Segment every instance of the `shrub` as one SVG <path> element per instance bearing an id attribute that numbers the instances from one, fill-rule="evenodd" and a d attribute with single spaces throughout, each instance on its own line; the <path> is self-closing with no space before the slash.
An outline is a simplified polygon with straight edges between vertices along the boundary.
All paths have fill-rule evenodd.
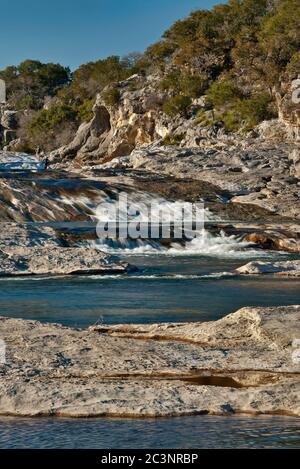
<path id="1" fill-rule="evenodd" d="M 179 70 L 168 73 L 161 81 L 160 84 L 160 89 L 163 90 L 171 90 L 179 92 L 181 91 L 180 82 L 180 72 Z"/>
<path id="2" fill-rule="evenodd" d="M 267 93 L 261 93 L 255 95 L 250 98 L 238 101 L 236 107 L 237 114 L 241 115 L 240 116 L 241 120 L 245 122 L 245 128 L 250 129 L 259 124 L 263 120 L 268 119 L 274 116 L 270 108 L 271 98 Z"/>
<path id="3" fill-rule="evenodd" d="M 183 134 L 179 134 L 173 135 L 175 134 L 169 134 L 162 140 L 163 145 L 179 145 L 184 138 L 186 136 Z"/>
<path id="4" fill-rule="evenodd" d="M 9 99 L 12 95 L 13 96 L 15 103 L 25 95 L 34 96 L 36 100 L 42 103 L 45 96 L 49 95 L 53 96 L 57 92 L 58 88 L 67 85 L 72 77 L 69 69 L 57 64 L 50 63 L 46 64 L 33 60 L 25 60 L 16 67 L 8 67 L 4 70 L 0 72 L 0 76 L 6 81 Z"/>
<path id="5" fill-rule="evenodd" d="M 59 103 L 49 109 L 43 109 L 37 113 L 31 122 L 29 128 L 31 134 L 41 133 L 44 131 L 53 130 L 59 126 L 62 123 L 66 121 L 74 121 L 78 118 L 76 112 L 73 107 Z"/>
<path id="6" fill-rule="evenodd" d="M 175 96 L 170 98 L 164 103 L 163 107 L 163 111 L 168 115 L 174 118 L 177 114 L 178 115 L 186 116 L 187 114 L 188 109 L 191 104 L 191 98 L 185 95 L 183 95 L 179 94 Z"/>
<path id="7" fill-rule="evenodd" d="M 299 0 L 280 0 L 277 4 L 273 11 L 273 15 L 267 15 L 261 25 L 261 30 L 259 34 L 260 43 L 262 48 L 279 68 L 286 66 L 286 65 L 294 54 L 299 51 L 300 43 L 299 25 L 300 9 Z"/>
<path id="8" fill-rule="evenodd" d="M 120 97 L 121 97 L 119 89 L 117 87 L 113 87 L 108 89 L 103 92 L 103 97 L 104 101 L 107 106 L 116 106 L 120 101 Z"/>
<path id="9" fill-rule="evenodd" d="M 293 78 L 297 78 L 298 75 L 300 75 L 300 51 L 296 53 L 292 56 L 292 57 L 286 68 L 287 73 L 293 77 Z"/>
<path id="10" fill-rule="evenodd" d="M 38 109 L 40 104 L 40 102 L 31 95 L 26 95 L 22 96 L 22 95 L 19 96 L 17 100 L 14 101 L 14 106 L 15 110 L 19 110 L 20 111 L 28 109 Z"/>
<path id="11" fill-rule="evenodd" d="M 56 89 L 65 85 L 70 82 L 71 73 L 69 68 L 64 67 L 59 64 L 50 63 L 48 64 L 44 64 L 40 69 L 38 73 L 38 77 L 41 82 L 48 90 L 49 94 L 53 95 Z"/>
<path id="12" fill-rule="evenodd" d="M 146 51 L 146 56 L 153 60 L 160 62 L 161 61 L 172 55 L 172 54 L 176 48 L 174 44 L 164 41 L 160 41 L 150 46 Z"/>
<path id="13" fill-rule="evenodd" d="M 241 126 L 241 118 L 239 114 L 236 109 L 233 109 L 233 110 L 225 112 L 224 114 L 219 115 L 220 119 L 223 123 L 225 128 L 226 129 L 231 132 L 234 132 L 238 130 Z"/>
<path id="14" fill-rule="evenodd" d="M 221 106 L 225 105 L 229 102 L 241 97 L 241 93 L 234 83 L 229 80 L 226 80 L 218 82 L 214 82 L 210 87 L 207 92 L 207 96 L 208 102 L 215 106 Z"/>
<path id="15" fill-rule="evenodd" d="M 246 99 L 238 99 L 233 104 L 217 114 L 218 120 L 222 120 L 225 128 L 229 131 L 237 131 L 238 129 L 242 129 L 246 131 L 250 130 L 257 125 L 263 120 L 272 118 L 275 115 L 270 105 L 271 103 L 271 97 L 266 93 L 260 93 Z"/>
<path id="16" fill-rule="evenodd" d="M 85 100 L 82 104 L 78 106 L 77 113 L 78 119 L 81 121 L 79 122 L 90 121 L 93 117 L 93 112 L 94 100 L 92 99 L 88 100 Z"/>
<path id="17" fill-rule="evenodd" d="M 131 69 L 127 67 L 126 63 L 118 56 L 111 56 L 103 60 L 100 60 L 92 64 L 91 74 L 91 78 L 97 82 L 100 90 L 111 83 L 123 80 L 129 77 L 131 73 Z"/>
<path id="18" fill-rule="evenodd" d="M 206 74 L 197 74 L 193 75 L 189 74 L 183 74 L 178 70 L 167 74 L 160 84 L 160 88 L 163 90 L 171 90 L 178 93 L 182 92 L 181 93 L 192 98 L 196 98 L 202 96 L 207 88 L 208 84 L 208 80 Z"/>
<path id="19" fill-rule="evenodd" d="M 195 75 L 184 75 L 181 79 L 180 81 L 181 91 L 188 96 L 192 98 L 197 98 L 203 95 L 206 90 L 208 86 L 208 80 L 206 75 L 204 74 L 199 74 Z"/>
<path id="20" fill-rule="evenodd" d="M 197 112 L 196 119 L 196 123 L 206 127 L 211 127 L 214 125 L 215 121 L 215 119 L 214 112 L 210 110 L 209 111 L 203 110 L 205 109 L 201 109 Z"/>

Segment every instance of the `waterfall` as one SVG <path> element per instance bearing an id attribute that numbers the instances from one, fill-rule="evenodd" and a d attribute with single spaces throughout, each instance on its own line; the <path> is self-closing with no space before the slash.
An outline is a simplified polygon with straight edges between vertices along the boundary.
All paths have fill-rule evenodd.
<path id="1" fill-rule="evenodd" d="M 182 239 L 178 240 L 171 237 L 167 240 L 162 238 L 152 240 L 151 236 L 137 239 L 114 236 L 108 238 L 100 237 L 90 244 L 110 254 L 127 255 L 156 255 L 179 256 L 204 256 L 232 258 L 244 258 L 266 256 L 266 253 L 258 249 L 253 248 L 253 244 L 242 240 L 236 236 L 227 236 L 222 232 L 218 234 L 211 234 L 205 227 L 206 222 L 212 223 L 220 221 L 216 216 L 207 209 L 203 208 L 202 214 L 203 220 L 202 228 L 198 230 L 196 236 L 191 239 Z M 140 224 L 149 222 L 149 201 L 151 201 L 156 208 L 156 213 L 153 220 L 152 216 L 150 221 L 163 224 L 164 222 L 160 215 L 162 212 L 172 214 L 171 223 L 175 224 L 179 220 L 181 215 L 182 203 L 169 201 L 162 198 L 152 198 L 151 194 L 141 193 L 130 194 L 130 201 L 132 205 L 128 218 L 129 222 L 138 223 Z M 114 223 L 116 218 L 118 199 L 107 198 L 104 202 L 104 204 L 100 204 L 95 212 L 95 220 L 102 223 L 109 222 Z M 125 214 L 122 211 L 121 218 Z"/>

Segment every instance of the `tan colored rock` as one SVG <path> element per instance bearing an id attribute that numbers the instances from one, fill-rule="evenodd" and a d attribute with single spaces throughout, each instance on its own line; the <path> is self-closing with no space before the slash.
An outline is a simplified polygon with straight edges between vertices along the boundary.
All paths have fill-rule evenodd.
<path id="1" fill-rule="evenodd" d="M 156 130 L 159 126 L 158 124 L 160 112 L 161 93 L 157 89 L 158 77 L 144 77 L 135 75 L 117 85 L 120 93 L 120 102 L 114 106 L 106 104 L 105 95 L 109 87 L 97 96 L 93 110 L 94 116 L 90 122 L 81 125 L 73 141 L 68 145 L 52 153 L 49 160 L 74 159 L 75 163 L 83 164 L 87 161 L 91 163 L 104 162 L 115 157 L 129 155 L 136 146 L 152 142 L 160 137 Z"/>
<path id="2" fill-rule="evenodd" d="M 287 131 L 288 136 L 291 140 L 296 141 L 300 141 L 300 101 L 299 97 L 300 93 L 300 79 L 295 78 L 295 79 L 290 78 L 288 81 L 282 82 L 279 90 L 277 90 L 276 97 L 278 112 L 279 121 L 285 124 Z"/>
<path id="3" fill-rule="evenodd" d="M 240 218 L 244 215 L 243 211 L 245 210 L 245 217 L 254 219 L 255 216 L 259 221 L 263 216 L 266 222 L 257 224 L 253 223 L 227 223 L 222 222 L 218 223 L 206 224 L 206 228 L 214 235 L 224 232 L 228 236 L 234 236 L 250 243 L 253 243 L 265 250 L 271 250 L 284 251 L 292 253 L 300 253 L 300 225 L 292 222 L 280 223 L 273 221 L 269 224 L 266 219 L 269 217 L 269 222 L 271 219 L 271 215 L 267 213 L 260 213 L 256 206 L 250 206 L 251 211 L 247 212 L 247 205 L 225 204 L 226 211 L 225 215 L 235 218 Z M 222 216 L 222 211 L 220 215 Z"/>
<path id="4" fill-rule="evenodd" d="M 244 236 L 245 240 L 256 244 L 260 246 L 264 249 L 269 249 L 289 252 L 294 253 L 300 253 L 300 238 L 298 233 L 298 229 L 295 233 L 290 232 L 288 237 L 283 231 L 277 231 L 273 229 L 273 230 L 262 232 L 263 231 L 257 232 L 257 231 Z"/>
<path id="5" fill-rule="evenodd" d="M 100 326 L 84 330 L 72 329 L 54 324 L 44 324 L 34 321 L 0 318 L 0 337 L 6 344 L 6 362 L 0 366 L 0 415 L 28 416 L 49 415 L 74 417 L 85 416 L 165 416 L 207 413 L 215 414 L 246 413 L 278 413 L 300 416 L 300 365 L 295 344 L 300 335 L 300 306 L 273 308 L 245 308 L 216 322 L 180 324 Z"/>
<path id="6" fill-rule="evenodd" d="M 300 277 L 300 260 L 293 260 L 289 261 L 280 261 L 276 262 L 258 261 L 253 261 L 243 266 L 236 269 L 240 274 L 251 274 L 249 275 L 258 274 L 267 274 L 271 273 L 279 275 L 283 275 L 296 277 Z"/>
<path id="7" fill-rule="evenodd" d="M 290 153 L 289 157 L 292 163 L 291 173 L 294 175 L 299 179 L 300 179 L 300 148 L 298 147 L 297 147 L 293 149 L 294 150 Z"/>

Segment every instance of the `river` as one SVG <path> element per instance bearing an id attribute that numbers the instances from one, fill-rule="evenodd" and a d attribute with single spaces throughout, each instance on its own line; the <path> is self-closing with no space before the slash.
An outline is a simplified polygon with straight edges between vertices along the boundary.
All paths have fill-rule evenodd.
<path id="1" fill-rule="evenodd" d="M 300 304 L 300 279 L 287 278 L 270 275 L 265 277 L 239 276 L 233 273 L 234 269 L 253 259 L 293 259 L 295 255 L 245 247 L 244 243 L 233 237 L 214 236 L 206 234 L 199 240 L 185 247 L 174 245 L 164 248 L 144 242 L 132 244 L 104 243 L 99 247 L 135 266 L 137 270 L 128 274 L 111 276 L 90 275 L 86 276 L 54 277 L 0 278 L 1 315 L 50 322 L 57 322 L 69 326 L 82 328 L 97 324 L 176 322 L 217 320 L 244 306 L 270 306 Z M 126 448 L 130 447 L 181 448 L 202 448 L 263 447 L 272 448 L 300 447 L 300 422 L 296 418 L 261 416 L 255 417 L 243 416 L 217 417 L 213 416 L 195 416 L 170 419 L 95 419 L 91 420 L 0 418 L 0 448 Z M 59 207 L 60 200 L 78 216 L 87 205 L 80 194 L 73 206 L 61 190 L 49 208 Z M 31 177 L 27 181 L 32 192 L 35 183 Z M 19 187 L 14 187 L 14 199 L 21 193 Z M 81 228 L 77 226 L 77 245 L 80 241 Z M 15 206 L 21 207 L 22 199 L 21 194 Z M 49 192 L 58 184 L 51 182 Z M 50 182 L 43 179 L 44 188 Z M 95 240 L 91 239 L 87 242 L 94 244 Z"/>

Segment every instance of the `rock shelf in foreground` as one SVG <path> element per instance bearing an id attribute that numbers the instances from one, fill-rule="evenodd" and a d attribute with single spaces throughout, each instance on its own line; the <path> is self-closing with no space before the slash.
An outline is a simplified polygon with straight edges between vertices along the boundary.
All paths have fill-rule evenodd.
<path id="1" fill-rule="evenodd" d="M 203 413 L 218 414 L 245 413 L 254 414 L 264 413 L 300 416 L 300 353 L 296 347 L 300 334 L 300 306 L 267 308 L 244 308 L 218 321 L 203 323 L 103 326 L 97 326 L 84 330 L 67 328 L 56 324 L 45 324 L 29 320 L 0 318 L 0 338 L 6 342 L 6 363 L 0 366 L 0 415 L 29 416 L 66 416 L 70 417 L 115 416 L 151 417 L 197 414 Z"/>

